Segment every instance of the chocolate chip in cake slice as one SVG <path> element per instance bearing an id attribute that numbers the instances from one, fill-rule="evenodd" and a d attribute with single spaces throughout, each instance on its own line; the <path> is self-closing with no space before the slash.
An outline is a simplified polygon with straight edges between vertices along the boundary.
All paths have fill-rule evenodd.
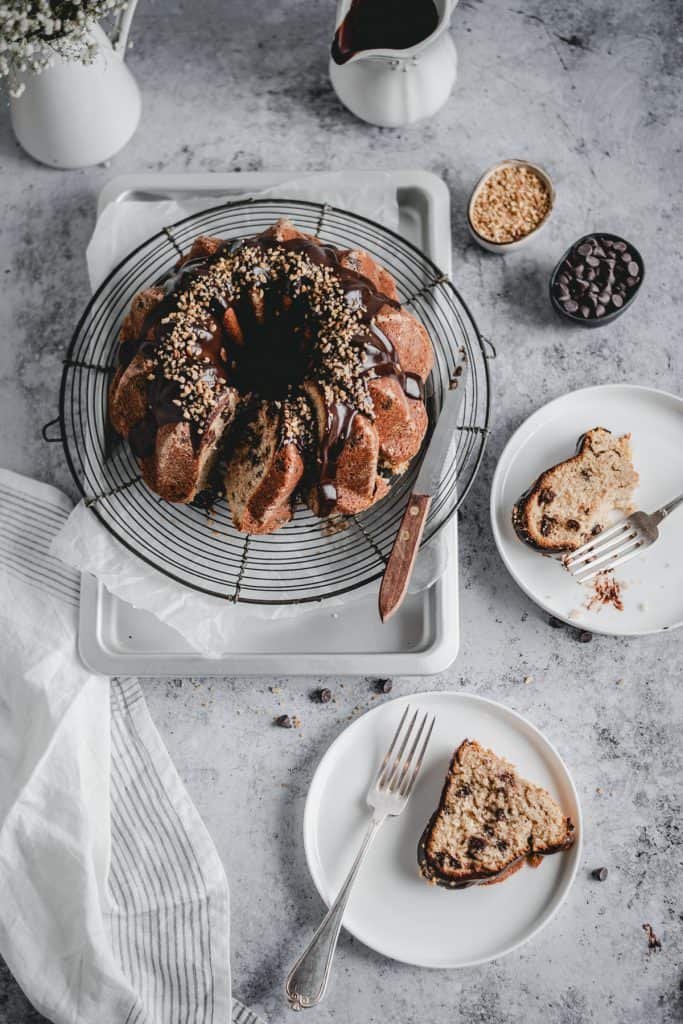
<path id="1" fill-rule="evenodd" d="M 486 845 L 486 841 L 482 838 L 478 836 L 471 836 L 468 841 L 468 846 L 467 848 L 469 856 L 474 857 L 485 849 Z"/>
<path id="2" fill-rule="evenodd" d="M 552 516 L 544 515 L 541 520 L 540 528 L 540 532 L 543 537 L 548 537 L 552 531 L 553 527 L 556 525 L 556 521 Z"/>

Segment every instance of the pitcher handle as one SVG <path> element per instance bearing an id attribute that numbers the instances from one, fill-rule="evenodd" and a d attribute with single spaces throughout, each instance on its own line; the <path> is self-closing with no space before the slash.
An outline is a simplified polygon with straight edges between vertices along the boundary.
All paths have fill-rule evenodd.
<path id="1" fill-rule="evenodd" d="M 120 13 L 116 21 L 112 41 L 112 46 L 115 52 L 125 61 L 128 40 L 131 26 L 137 5 L 138 0 L 129 0 L 127 6 Z"/>

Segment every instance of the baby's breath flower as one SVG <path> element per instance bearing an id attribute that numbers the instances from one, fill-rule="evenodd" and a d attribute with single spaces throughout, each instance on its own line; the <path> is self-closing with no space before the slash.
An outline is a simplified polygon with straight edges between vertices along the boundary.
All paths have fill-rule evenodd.
<path id="1" fill-rule="evenodd" d="M 19 74 L 27 72 L 39 73 L 51 65 L 56 55 L 90 64 L 97 54 L 97 47 L 90 35 L 91 27 L 103 17 L 119 13 L 127 6 L 127 0 L 10 0 L 0 4 L 0 78 L 7 79 L 12 96 L 19 96 L 25 87 L 16 79 Z"/>

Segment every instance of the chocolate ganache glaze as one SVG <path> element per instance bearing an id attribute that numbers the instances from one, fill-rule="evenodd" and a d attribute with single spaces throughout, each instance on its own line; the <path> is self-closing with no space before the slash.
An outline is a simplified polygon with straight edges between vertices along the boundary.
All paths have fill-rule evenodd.
<path id="1" fill-rule="evenodd" d="M 366 50 L 381 49 L 401 50 L 412 47 L 426 39 L 438 27 L 439 15 L 433 0 L 353 0 L 334 37 L 331 53 L 336 64 L 344 64 L 355 55 Z"/>
<path id="2" fill-rule="evenodd" d="M 265 234 L 253 237 L 224 241 L 211 255 L 187 260 L 177 269 L 165 275 L 154 285 L 165 293 L 145 318 L 139 339 L 122 341 L 119 350 L 119 366 L 126 367 L 138 353 L 152 361 L 147 415 L 128 432 L 133 454 L 142 459 L 152 456 L 159 427 L 185 419 L 179 384 L 165 375 L 156 355 L 175 326 L 167 318 L 177 309 L 180 298 L 222 258 L 239 254 L 243 250 L 282 250 L 299 253 L 316 265 L 331 268 L 339 281 L 347 305 L 358 312 L 358 328 L 351 345 L 358 350 L 357 376 L 363 378 L 394 377 L 410 400 L 423 398 L 423 382 L 417 374 L 403 371 L 392 342 L 374 320 L 382 307 L 400 308 L 400 304 L 379 291 L 367 277 L 340 263 L 340 249 L 309 238 L 294 238 L 281 241 Z M 287 277 L 273 274 L 265 261 L 261 269 L 265 315 L 257 322 L 248 295 L 234 294 L 232 288 L 213 290 L 203 317 L 192 325 L 192 341 L 200 361 L 202 377 L 210 386 L 218 381 L 235 387 L 243 394 L 255 392 L 263 397 L 282 397 L 290 386 L 300 384 L 307 375 L 316 376 L 315 324 L 304 297 L 289 298 Z M 347 398 L 326 402 L 327 420 L 319 448 L 320 471 L 318 481 L 321 515 L 329 514 L 336 501 L 334 480 L 337 461 L 359 409 Z M 222 326 L 227 310 L 233 309 L 249 344 L 237 347 Z M 190 420 L 191 433 L 195 450 L 207 424 Z"/>

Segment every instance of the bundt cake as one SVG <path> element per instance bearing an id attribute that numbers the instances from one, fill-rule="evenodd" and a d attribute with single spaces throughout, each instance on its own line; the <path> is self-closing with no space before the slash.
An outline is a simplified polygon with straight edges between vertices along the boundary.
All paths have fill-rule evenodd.
<path id="1" fill-rule="evenodd" d="M 515 767 L 475 741 L 464 740 L 453 755 L 438 807 L 421 837 L 418 848 L 418 861 L 422 876 L 429 882 L 453 889 L 502 881 L 521 867 L 527 859 L 536 867 L 544 856 L 568 849 L 575 841 L 574 825 L 544 788 L 522 779 Z"/>
<path id="2" fill-rule="evenodd" d="M 135 297 L 121 329 L 118 365 L 109 393 L 109 417 L 116 432 L 129 441 L 146 484 L 170 502 L 209 504 L 225 496 L 237 529 L 253 534 L 274 532 L 292 518 L 294 501 L 300 497 L 318 516 L 359 513 L 381 498 L 421 448 L 428 422 L 422 391 L 434 361 L 426 328 L 399 303 L 393 276 L 363 250 L 342 250 L 300 231 L 283 219 L 258 236 L 235 240 L 199 236 L 171 273 Z"/>

